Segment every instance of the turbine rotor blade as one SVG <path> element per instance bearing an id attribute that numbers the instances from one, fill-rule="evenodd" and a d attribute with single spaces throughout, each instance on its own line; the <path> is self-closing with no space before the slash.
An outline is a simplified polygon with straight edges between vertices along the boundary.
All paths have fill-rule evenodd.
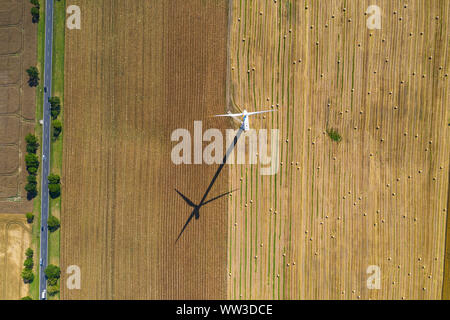
<path id="1" fill-rule="evenodd" d="M 215 115 L 215 117 L 237 117 L 245 115 L 241 113 L 242 114 L 227 114 L 219 115 Z"/>
<path id="2" fill-rule="evenodd" d="M 253 115 L 258 114 L 271 112 L 275 112 L 277 110 L 266 110 L 268 111 L 264 111 L 252 112 L 246 114 L 248 115 Z"/>

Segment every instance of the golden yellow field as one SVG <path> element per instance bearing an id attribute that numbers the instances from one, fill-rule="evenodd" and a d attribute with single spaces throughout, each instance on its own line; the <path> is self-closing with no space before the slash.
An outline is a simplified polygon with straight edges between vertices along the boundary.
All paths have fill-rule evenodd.
<path id="1" fill-rule="evenodd" d="M 25 258 L 25 250 L 31 246 L 31 230 L 26 224 L 26 220 L 23 214 L 0 214 L 0 300 L 16 300 L 28 295 L 28 285 L 23 282 L 21 275 Z M 38 281 L 36 276 L 34 281 Z M 32 271 L 36 274 L 35 270 Z"/>
<path id="2" fill-rule="evenodd" d="M 438 299 L 442 297 L 449 166 L 449 142 L 448 49 L 450 8 L 446 0 L 374 1 L 295 1 L 277 0 L 257 1 L 235 0 L 232 8 L 230 52 L 230 93 L 235 105 L 251 111 L 275 108 L 277 112 L 264 118 L 253 119 L 253 128 L 278 128 L 280 132 L 280 171 L 275 176 L 260 176 L 260 165 L 231 166 L 230 183 L 241 187 L 240 195 L 230 199 L 228 221 L 228 299 Z M 381 7 L 381 30 L 368 30 L 365 12 L 370 4 Z M 370 265 L 378 266 L 381 273 L 381 289 L 367 289 L 367 270 Z M 331 140 L 326 131 L 333 128 L 341 134 L 342 141 L 338 143 Z"/>

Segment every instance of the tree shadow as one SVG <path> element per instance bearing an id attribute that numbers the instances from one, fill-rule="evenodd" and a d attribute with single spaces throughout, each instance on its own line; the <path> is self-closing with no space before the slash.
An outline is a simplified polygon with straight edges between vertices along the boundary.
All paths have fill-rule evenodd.
<path id="1" fill-rule="evenodd" d="M 218 169 L 213 177 L 200 202 L 198 205 L 193 202 L 179 191 L 176 188 L 175 190 L 183 199 L 189 206 L 193 208 L 193 210 L 187 220 L 176 240 L 175 243 L 179 240 L 181 236 L 193 218 L 199 219 L 200 215 L 200 209 L 205 205 L 220 198 L 232 193 L 238 189 L 233 190 L 222 194 L 211 199 L 207 201 L 205 201 L 208 195 L 219 175 L 225 165 L 228 158 L 231 153 L 235 147 L 239 138 L 244 130 L 240 127 L 233 141 L 228 148 L 223 160 Z"/>

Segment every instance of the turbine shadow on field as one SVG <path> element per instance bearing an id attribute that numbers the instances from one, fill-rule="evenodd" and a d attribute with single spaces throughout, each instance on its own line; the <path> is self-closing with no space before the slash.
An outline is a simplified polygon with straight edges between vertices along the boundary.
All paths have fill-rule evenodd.
<path id="1" fill-rule="evenodd" d="M 231 144 L 228 148 L 223 160 L 211 181 L 202 198 L 199 204 L 197 205 L 179 191 L 176 188 L 175 190 L 183 199 L 190 207 L 194 208 L 191 214 L 188 218 L 186 222 L 176 240 L 175 243 L 178 241 L 192 219 L 194 217 L 199 220 L 200 214 L 199 212 L 201 207 L 209 203 L 227 195 L 239 189 L 237 189 L 224 193 L 209 200 L 205 202 L 205 200 L 213 186 L 219 175 L 225 165 L 228 158 L 231 153 L 236 145 L 238 140 L 242 133 L 243 130 L 241 126 L 238 131 Z"/>

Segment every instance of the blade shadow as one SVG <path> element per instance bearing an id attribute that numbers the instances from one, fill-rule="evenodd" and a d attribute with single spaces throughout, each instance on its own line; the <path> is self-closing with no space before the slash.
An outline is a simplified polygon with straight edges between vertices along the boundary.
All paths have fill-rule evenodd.
<path id="1" fill-rule="evenodd" d="M 199 212 L 201 207 L 206 205 L 209 203 L 219 199 L 240 189 L 235 189 L 231 191 L 224 193 L 209 200 L 205 202 L 200 206 L 201 205 L 196 205 L 189 199 L 184 195 L 176 189 L 175 190 L 190 206 L 194 207 L 194 209 L 191 214 L 188 218 L 177 238 L 176 241 L 177 242 L 192 219 L 194 217 L 199 220 Z"/>
<path id="2" fill-rule="evenodd" d="M 225 196 L 239 189 L 237 189 L 224 193 L 209 200 L 205 201 L 209 193 L 226 163 L 229 156 L 235 147 L 243 131 L 242 127 L 240 127 L 233 141 L 228 148 L 223 160 L 212 179 L 201 200 L 199 204 L 197 205 L 194 203 L 186 196 L 176 189 L 175 190 L 183 199 L 189 206 L 194 208 L 187 220 L 175 242 L 176 244 L 194 216 L 199 220 L 200 214 L 199 212 L 201 207 L 209 203 Z"/>
<path id="3" fill-rule="evenodd" d="M 213 201 L 218 200 L 218 199 L 223 197 L 236 191 L 240 189 L 235 189 L 233 190 L 232 190 L 228 192 L 224 193 L 209 200 L 204 203 L 203 206 Z"/>
<path id="4" fill-rule="evenodd" d="M 194 216 L 199 215 L 196 211 L 200 210 L 196 207 L 192 212 L 190 216 L 188 218 L 186 222 L 178 236 L 175 242 L 176 244 L 187 227 Z"/>
<path id="5" fill-rule="evenodd" d="M 175 190 L 183 199 L 188 205 L 192 207 L 196 207 L 196 205 L 188 198 L 179 191 L 176 188 Z"/>

